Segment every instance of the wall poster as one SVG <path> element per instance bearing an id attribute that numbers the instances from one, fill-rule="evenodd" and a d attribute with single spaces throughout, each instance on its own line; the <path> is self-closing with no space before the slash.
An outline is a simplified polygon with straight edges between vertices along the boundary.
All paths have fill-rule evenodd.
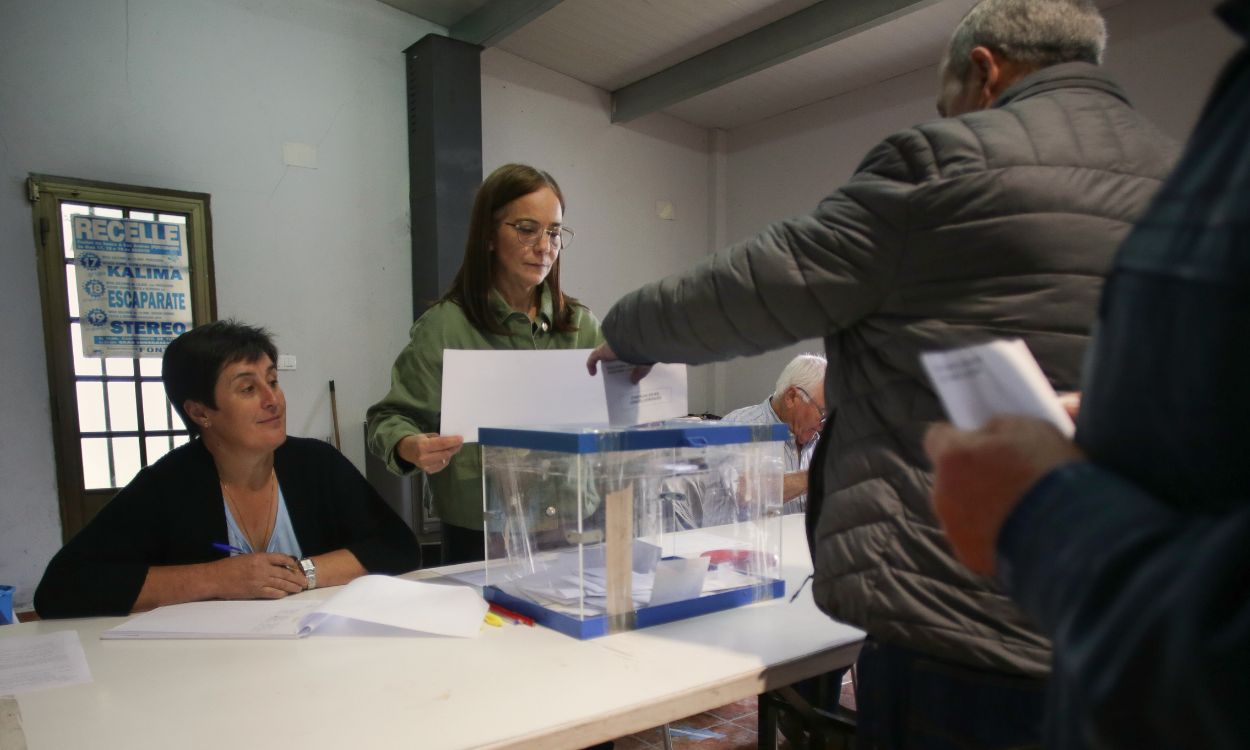
<path id="1" fill-rule="evenodd" d="M 77 275 L 77 290 L 81 320 L 84 357 L 160 358 L 171 340 L 192 327 L 190 275 L 186 228 L 183 224 L 73 214 L 71 218 L 72 238 Z"/>

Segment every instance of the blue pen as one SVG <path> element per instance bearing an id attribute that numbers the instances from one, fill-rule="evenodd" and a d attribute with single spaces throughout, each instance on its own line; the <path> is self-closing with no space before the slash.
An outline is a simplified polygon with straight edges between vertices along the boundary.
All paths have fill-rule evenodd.
<path id="1" fill-rule="evenodd" d="M 247 554 L 245 550 L 239 548 L 228 544 L 215 542 L 211 545 L 216 549 L 228 553 Z"/>

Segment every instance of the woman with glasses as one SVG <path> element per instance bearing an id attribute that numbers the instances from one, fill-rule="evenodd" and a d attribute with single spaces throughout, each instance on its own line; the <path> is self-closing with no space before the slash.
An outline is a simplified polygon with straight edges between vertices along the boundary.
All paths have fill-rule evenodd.
<path id="1" fill-rule="evenodd" d="M 480 186 L 473 205 L 465 255 L 460 269 L 445 295 L 412 325 L 410 342 L 394 362 L 390 393 L 367 412 L 369 448 L 399 475 L 421 470 L 427 475 L 443 529 L 443 564 L 484 559 L 480 457 L 477 451 L 462 451 L 463 437 L 440 434 L 443 350 L 448 349 L 534 349 L 593 348 L 602 341 L 598 319 L 583 305 L 561 291 L 560 256 L 574 236 L 563 224 L 564 197 L 553 176 L 527 165 L 509 164 L 496 169 Z"/>

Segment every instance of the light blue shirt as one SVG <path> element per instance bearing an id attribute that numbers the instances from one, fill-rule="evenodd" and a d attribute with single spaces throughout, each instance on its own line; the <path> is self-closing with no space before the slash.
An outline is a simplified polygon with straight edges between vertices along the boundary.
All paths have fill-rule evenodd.
<path id="1" fill-rule="evenodd" d="M 744 407 L 733 411 L 723 417 L 721 421 L 725 423 L 744 424 L 784 424 L 773 409 L 770 396 L 761 403 Z M 791 438 L 784 442 L 785 471 L 789 473 L 808 469 L 819 435 L 815 437 L 800 449 L 791 433 Z M 806 492 L 784 503 L 783 512 L 787 514 L 806 512 Z"/>
<path id="2" fill-rule="evenodd" d="M 286 554 L 298 559 L 302 557 L 301 549 L 291 523 L 281 486 L 278 486 L 276 518 L 274 527 L 265 552 Z M 241 531 L 223 494 L 223 504 L 225 508 L 228 531 L 229 544 L 248 553 L 252 553 L 251 543 Z"/>

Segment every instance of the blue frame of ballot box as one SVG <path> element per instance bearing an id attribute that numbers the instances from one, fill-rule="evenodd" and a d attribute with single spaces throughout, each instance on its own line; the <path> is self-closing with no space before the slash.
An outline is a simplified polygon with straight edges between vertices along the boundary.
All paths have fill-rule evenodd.
<path id="1" fill-rule="evenodd" d="M 771 579 L 757 585 L 722 591 L 706 596 L 639 609 L 632 612 L 634 630 L 674 621 L 730 609 L 784 596 L 786 583 L 780 579 Z M 582 619 L 551 610 L 528 600 L 512 596 L 493 586 L 485 586 L 483 592 L 484 598 L 532 619 L 537 623 L 580 640 L 592 639 L 613 633 L 611 616 L 601 615 Z"/>
<path id="2" fill-rule="evenodd" d="M 675 425 L 663 423 L 659 425 L 624 429 L 581 427 L 553 427 L 545 429 L 511 428 L 479 428 L 479 441 L 482 446 L 518 448 L 577 454 L 586 454 L 610 451 L 633 451 L 666 448 L 687 448 L 775 441 L 785 441 L 789 436 L 788 426 L 782 423 L 766 425 L 736 424 L 723 424 Z"/>
<path id="3" fill-rule="evenodd" d="M 586 454 L 610 451 L 632 451 L 665 448 L 689 448 L 786 440 L 789 436 L 788 426 L 779 423 L 771 425 L 731 424 L 664 424 L 625 429 L 578 427 L 553 427 L 545 429 L 508 428 L 479 428 L 479 441 L 482 446 L 534 449 L 564 453 Z M 632 626 L 621 631 L 643 628 L 734 608 L 784 596 L 786 583 L 781 579 L 764 579 L 760 583 L 671 603 L 637 609 L 625 616 L 632 619 Z M 581 640 L 596 638 L 613 633 L 613 617 L 608 615 L 580 618 L 552 610 L 534 602 L 507 594 L 492 584 L 483 587 L 484 598 L 532 619 L 536 623 Z"/>

